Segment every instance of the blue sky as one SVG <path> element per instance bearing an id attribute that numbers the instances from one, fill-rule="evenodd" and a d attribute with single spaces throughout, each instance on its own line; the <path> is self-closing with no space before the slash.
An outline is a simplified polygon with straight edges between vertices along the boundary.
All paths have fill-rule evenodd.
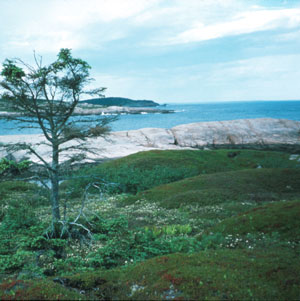
<path id="1" fill-rule="evenodd" d="M 300 100 L 300 0 L 117 0 L 0 0 L 0 62 L 6 58 L 19 57 L 31 63 L 34 50 L 43 57 L 45 63 L 52 62 L 60 48 L 71 48 L 74 56 L 84 59 L 92 66 L 92 75 L 96 80 L 94 85 L 107 87 L 106 96 L 119 96 L 137 99 L 151 99 L 161 103 L 180 102 L 203 102 L 253 100 Z"/>

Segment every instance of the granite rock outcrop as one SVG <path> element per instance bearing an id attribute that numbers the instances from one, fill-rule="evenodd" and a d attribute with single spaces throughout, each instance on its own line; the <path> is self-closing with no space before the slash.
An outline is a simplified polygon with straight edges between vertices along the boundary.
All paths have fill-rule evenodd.
<path id="1" fill-rule="evenodd" d="M 90 156 L 88 160 L 98 160 L 116 158 L 142 151 L 157 149 L 165 150 L 168 149 L 205 149 L 226 148 L 239 149 L 243 148 L 269 150 L 287 150 L 295 153 L 300 152 L 300 121 L 285 120 L 281 119 L 262 118 L 260 119 L 247 119 L 227 121 L 203 122 L 187 124 L 176 126 L 170 129 L 154 128 L 148 128 L 137 130 L 113 132 L 107 137 L 87 140 L 89 147 L 99 149 L 99 151 Z M 50 153 L 50 148 L 44 144 L 45 138 L 41 135 L 12 135 L 10 136 L 0 136 L 0 142 L 5 144 L 10 143 L 23 142 L 30 143 L 35 146 L 44 159 L 48 160 Z M 24 152 L 20 151 L 12 155 L 18 160 L 27 156 Z M 0 147 L 0 157 L 6 156 L 7 154 L 3 147 Z M 38 163 L 38 161 L 33 155 L 29 155 L 29 159 Z M 60 156 L 62 161 L 67 160 L 69 154 Z"/>
<path id="2" fill-rule="evenodd" d="M 203 147 L 216 148 L 224 147 L 243 148 L 268 149 L 296 149 L 300 147 L 300 122 L 296 121 L 281 119 L 261 118 L 259 119 L 247 119 L 227 121 L 207 122 L 195 123 L 177 126 L 171 129 L 172 132 L 177 144 L 182 147 L 205 148 Z"/>

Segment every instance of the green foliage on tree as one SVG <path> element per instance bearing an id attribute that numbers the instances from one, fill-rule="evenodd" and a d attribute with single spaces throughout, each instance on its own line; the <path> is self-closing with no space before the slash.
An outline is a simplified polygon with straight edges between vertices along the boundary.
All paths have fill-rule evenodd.
<path id="1" fill-rule="evenodd" d="M 24 160 L 20 162 L 17 162 L 13 160 L 10 160 L 6 158 L 2 158 L 0 161 L 0 175 L 3 175 L 7 173 L 13 174 L 17 174 L 24 170 L 25 170 L 30 167 L 31 162 L 28 160 Z"/>

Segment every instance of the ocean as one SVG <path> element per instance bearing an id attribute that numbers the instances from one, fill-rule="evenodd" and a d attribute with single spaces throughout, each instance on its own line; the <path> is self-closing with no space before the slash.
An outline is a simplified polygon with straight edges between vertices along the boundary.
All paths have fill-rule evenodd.
<path id="1" fill-rule="evenodd" d="M 200 103 L 196 104 L 169 104 L 163 108 L 174 110 L 176 113 L 164 114 L 157 113 L 153 114 L 127 115 L 121 115 L 119 119 L 110 125 L 113 131 L 135 130 L 142 128 L 170 128 L 177 125 L 197 122 L 212 121 L 218 121 L 242 119 L 265 118 L 275 118 L 295 120 L 300 121 L 300 101 L 243 101 L 239 102 Z M 41 133 L 39 129 L 26 129 L 18 130 L 16 124 L 12 122 L 6 122 L 0 119 L 0 135 L 28 134 Z M 93 116 L 90 117 L 92 122 Z"/>

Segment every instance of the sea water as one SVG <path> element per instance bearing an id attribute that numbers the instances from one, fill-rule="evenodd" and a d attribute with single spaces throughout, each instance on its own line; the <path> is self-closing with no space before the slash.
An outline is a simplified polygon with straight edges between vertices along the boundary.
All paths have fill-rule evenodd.
<path id="1" fill-rule="evenodd" d="M 119 119 L 111 124 L 112 131 L 117 131 L 134 130 L 142 128 L 170 128 L 177 125 L 197 122 L 212 121 L 220 121 L 242 119 L 265 118 L 274 118 L 296 120 L 300 121 L 300 101 L 252 101 L 244 102 L 239 102 L 200 103 L 196 104 L 170 104 L 162 109 L 174 110 L 174 113 L 166 114 L 155 113 L 143 114 L 138 114 L 120 115 Z M 18 125 L 14 122 L 7 122 L 0 119 L 0 135 L 27 134 L 40 133 L 40 129 L 26 129 L 18 130 Z M 90 116 L 92 122 L 94 116 Z"/>

